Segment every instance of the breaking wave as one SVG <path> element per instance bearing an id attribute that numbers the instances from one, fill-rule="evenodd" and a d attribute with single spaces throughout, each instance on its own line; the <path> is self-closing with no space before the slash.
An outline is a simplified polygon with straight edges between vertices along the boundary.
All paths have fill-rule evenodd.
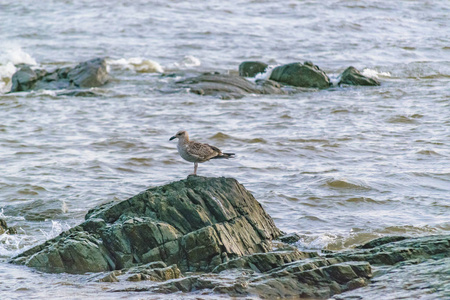
<path id="1" fill-rule="evenodd" d="M 133 70 L 139 73 L 160 73 L 165 72 L 163 68 L 158 62 L 148 59 L 135 57 L 130 59 L 123 58 L 115 60 L 110 60 L 112 59 L 107 60 L 108 66 L 115 68 Z"/>
<path id="2" fill-rule="evenodd" d="M 37 64 L 35 60 L 31 55 L 24 51 L 23 51 L 21 47 L 16 45 L 2 45 L 2 49 L 0 49 L 0 94 L 8 92 L 11 88 L 11 79 L 13 75 L 17 70 L 16 65 L 22 64 L 33 65 Z"/>

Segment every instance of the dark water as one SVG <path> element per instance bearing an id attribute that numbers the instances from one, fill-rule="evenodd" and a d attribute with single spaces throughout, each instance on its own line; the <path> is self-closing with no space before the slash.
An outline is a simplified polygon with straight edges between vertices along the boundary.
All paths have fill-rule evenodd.
<path id="1" fill-rule="evenodd" d="M 0 292 L 3 299 L 41 298 L 50 294 L 56 299 L 69 297 L 109 299 L 114 285 L 89 282 L 89 276 L 51 275 L 4 263 L 8 258 L 81 222 L 88 209 L 105 202 L 123 200 L 149 187 L 185 178 L 194 168 L 178 156 L 175 143 L 167 141 L 177 130 L 186 129 L 192 138 L 238 154 L 235 160 L 208 162 L 199 166 L 199 175 L 235 177 L 253 193 L 283 231 L 296 232 L 302 237 L 299 247 L 313 249 L 345 249 L 380 236 L 401 234 L 414 236 L 450 233 L 450 20 L 449 1 L 196 1 L 2 1 L 0 7 L 0 216 L 20 230 L 17 236 L 0 235 Z M 274 65 L 309 60 L 320 66 L 335 82 L 338 74 L 351 65 L 383 82 L 380 87 L 348 87 L 280 96 L 251 95 L 239 100 L 223 100 L 189 94 L 187 90 L 172 90 L 167 87 L 179 78 L 165 77 L 161 73 L 196 74 L 207 71 L 236 72 L 239 64 L 246 60 L 259 60 Z M 94 97 L 59 96 L 53 91 L 6 94 L 17 64 L 25 63 L 49 70 L 94 58 L 107 57 L 112 81 L 104 87 L 93 89 Z M 420 290 L 404 288 L 412 275 L 392 274 L 398 279 L 389 287 L 378 284 L 364 289 L 358 295 L 372 299 L 396 289 L 398 297 L 439 299 L 446 293 L 437 289 L 425 296 Z M 439 273 L 439 265 L 420 265 L 423 276 L 417 276 L 417 283 L 426 282 L 427 274 Z M 133 299 L 158 296 L 124 293 L 113 296 Z"/>

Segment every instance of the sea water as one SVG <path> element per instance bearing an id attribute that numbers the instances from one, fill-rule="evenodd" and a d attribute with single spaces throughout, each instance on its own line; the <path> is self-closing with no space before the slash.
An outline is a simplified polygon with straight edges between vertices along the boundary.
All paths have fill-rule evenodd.
<path id="1" fill-rule="evenodd" d="M 185 178 L 194 168 L 178 156 L 175 144 L 167 139 L 179 130 L 187 130 L 191 138 L 237 154 L 234 160 L 207 162 L 199 166 L 198 175 L 234 177 L 250 190 L 284 232 L 297 232 L 301 238 L 297 246 L 302 249 L 347 249 L 380 236 L 393 235 L 417 236 L 450 233 L 450 70 L 449 1 L 195 1 L 4 1 L 0 3 L 0 199 L 1 217 L 18 230 L 18 235 L 0 235 L 0 293 L 2 299 L 79 298 L 110 299 L 114 284 L 90 282 L 89 275 L 48 274 L 6 263 L 9 258 L 82 222 L 87 211 L 101 203 L 124 200 L 148 188 Z M 351 66 L 382 82 L 380 87 L 333 87 L 326 90 L 313 90 L 291 95 L 249 95 L 241 99 L 227 100 L 190 94 L 189 90 L 168 88 L 178 79 L 206 72 L 236 74 L 240 63 L 249 60 L 267 62 L 272 68 L 285 63 L 311 61 L 327 73 L 335 84 L 341 71 Z M 55 91 L 43 90 L 9 94 L 12 74 L 23 64 L 48 70 L 76 64 L 96 57 L 106 57 L 111 80 L 106 86 L 92 89 L 93 97 L 58 96 Z M 354 292 L 371 299 L 396 290 L 398 297 L 436 299 L 443 298 L 443 292 L 404 288 L 412 275 L 399 273 L 391 286 L 379 284 Z M 433 274 L 440 272 L 440 267 L 430 263 L 421 267 L 418 286 Z M 124 299 L 153 298 L 173 299 L 171 296 L 130 293 L 113 294 Z M 258 74 L 256 78 L 267 78 L 269 74 Z"/>

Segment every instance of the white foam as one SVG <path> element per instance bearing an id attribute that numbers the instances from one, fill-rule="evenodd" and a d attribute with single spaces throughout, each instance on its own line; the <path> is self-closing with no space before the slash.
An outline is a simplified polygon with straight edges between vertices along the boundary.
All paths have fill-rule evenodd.
<path id="1" fill-rule="evenodd" d="M 8 221 L 10 220 L 15 221 L 19 220 L 21 221 L 26 219 L 22 216 L 8 216 L 4 214 L 4 210 L 3 207 L 0 211 L 0 218 L 5 220 Z"/>
<path id="2" fill-rule="evenodd" d="M 70 225 L 66 223 L 64 225 L 62 222 L 53 220 L 49 220 L 52 222 L 52 227 L 50 231 L 48 232 L 46 232 L 41 229 L 40 230 L 41 232 L 44 236 L 46 240 L 53 238 L 57 236 L 64 231 L 70 229 Z"/>
<path id="3" fill-rule="evenodd" d="M 12 44 L 1 45 L 3 46 L 0 50 L 0 93 L 4 93 L 8 92 L 11 88 L 11 79 L 13 75 L 17 70 L 15 65 L 22 64 L 35 65 L 37 64 L 34 58 L 32 58 L 29 54 L 22 50 L 20 46 Z"/>
<path id="4" fill-rule="evenodd" d="M 6 256 L 10 257 L 16 255 L 24 250 L 32 247 L 43 240 L 47 240 L 53 238 L 57 236 L 64 231 L 68 230 L 72 227 L 66 222 L 62 222 L 58 220 L 50 220 L 52 226 L 51 227 L 50 231 L 47 232 L 41 229 L 38 230 L 43 234 L 40 237 L 35 234 L 29 235 L 24 229 L 20 227 L 16 227 L 18 232 L 17 234 L 8 234 L 6 233 L 0 234 L 0 256 Z M 3 207 L 0 211 L 0 218 L 9 221 L 13 220 L 16 221 L 22 221 L 26 219 L 21 216 L 9 216 L 4 214 Z M 66 205 L 63 202 L 63 210 Z"/>
<path id="5" fill-rule="evenodd" d="M 173 65 L 172 67 L 176 69 L 182 69 L 193 68 L 201 65 L 201 60 L 193 56 L 189 55 L 185 56 L 184 55 L 183 59 L 177 62 L 173 63 Z"/>
<path id="6" fill-rule="evenodd" d="M 62 208 L 61 208 L 63 213 L 67 213 L 68 211 L 68 207 L 65 201 L 63 199 L 62 204 Z"/>
<path id="7" fill-rule="evenodd" d="M 274 68 L 278 66 L 279 65 L 269 65 L 265 70 L 265 71 L 261 73 L 257 73 L 254 78 L 255 78 L 255 82 L 257 80 L 265 80 L 269 79 Z"/>
<path id="8" fill-rule="evenodd" d="M 313 250 L 318 250 L 325 249 L 331 244 L 335 242 L 338 238 L 338 236 L 330 234 L 318 234 L 320 235 L 310 236 L 303 236 L 297 243 L 297 247 L 298 245 L 300 249 Z"/>
<path id="9" fill-rule="evenodd" d="M 258 73 L 253 77 L 251 77 L 245 78 L 250 81 L 255 82 L 258 80 L 268 80 L 271 76 L 273 69 L 280 65 L 269 65 L 265 70 L 264 72 Z"/>
<path id="10" fill-rule="evenodd" d="M 196 67 L 201 65 L 201 60 L 193 56 L 189 55 L 186 55 L 181 62 L 181 65 L 187 67 Z"/>
<path id="11" fill-rule="evenodd" d="M 53 90 L 47 90 L 43 89 L 41 90 L 33 91 L 31 92 L 35 95 L 44 96 L 49 96 L 56 97 L 57 95 L 57 91 Z"/>
<path id="12" fill-rule="evenodd" d="M 9 62 L 5 65 L 0 65 L 0 93 L 5 93 L 9 91 L 10 91 L 12 84 L 11 79 L 13 75 L 17 70 L 17 69 L 12 62 Z"/>
<path id="13" fill-rule="evenodd" d="M 9 256 L 13 255 L 20 249 L 20 245 L 23 238 L 17 235 L 12 235 L 4 233 L 0 235 L 0 256 Z"/>
<path id="14" fill-rule="evenodd" d="M 136 57 L 127 59 L 123 58 L 115 60 L 107 60 L 108 66 L 118 67 L 123 69 L 127 69 L 142 73 L 160 73 L 164 72 L 163 67 L 157 62 L 152 60 Z"/>
<path id="15" fill-rule="evenodd" d="M 391 73 L 389 72 L 379 72 L 375 70 L 367 68 L 363 70 L 362 75 L 372 78 L 374 78 L 378 79 L 380 77 L 378 76 L 387 77 L 391 77 Z"/>
<path id="16" fill-rule="evenodd" d="M 8 45 L 2 45 L 2 49 L 0 49 L 0 64 L 5 65 L 9 63 L 11 63 L 15 65 L 20 64 L 37 65 L 36 60 L 29 54 L 22 50 L 21 46 L 10 44 L 6 44 Z"/>

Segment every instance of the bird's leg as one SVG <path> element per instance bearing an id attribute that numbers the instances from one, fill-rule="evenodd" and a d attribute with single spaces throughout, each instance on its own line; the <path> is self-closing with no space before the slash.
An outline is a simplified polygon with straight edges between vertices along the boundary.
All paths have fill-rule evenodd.
<path id="1" fill-rule="evenodd" d="M 198 164 L 196 161 L 194 164 L 194 171 L 193 175 L 198 175 L 196 174 L 197 170 Z"/>

